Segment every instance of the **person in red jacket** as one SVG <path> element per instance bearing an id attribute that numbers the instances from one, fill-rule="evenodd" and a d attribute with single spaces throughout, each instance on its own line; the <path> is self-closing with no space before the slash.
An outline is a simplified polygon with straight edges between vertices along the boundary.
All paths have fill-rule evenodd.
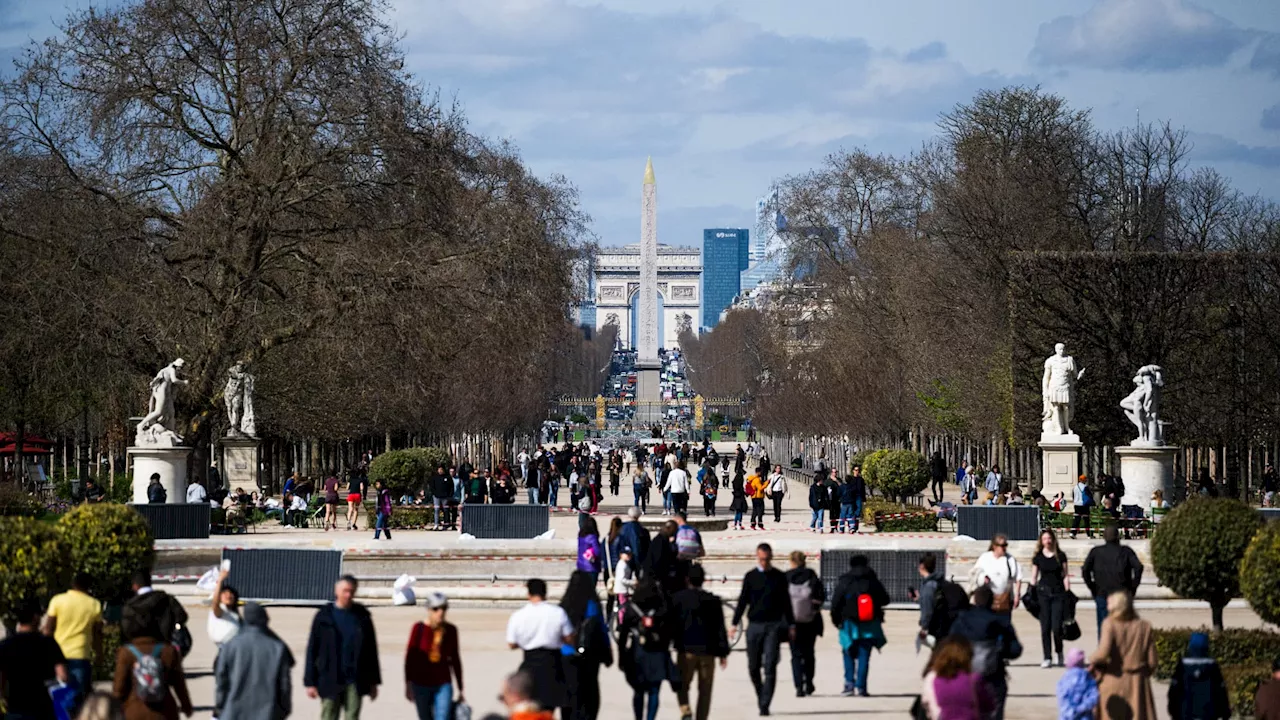
<path id="1" fill-rule="evenodd" d="M 417 706 L 418 717 L 436 720 L 452 720 L 454 702 L 463 703 L 463 681 L 457 627 L 445 621 L 448 605 L 447 597 L 441 592 L 432 592 L 425 595 L 424 602 L 428 609 L 427 621 L 416 623 L 412 629 L 405 656 L 406 698 Z M 454 680 L 457 685 L 456 701 L 453 689 Z"/>

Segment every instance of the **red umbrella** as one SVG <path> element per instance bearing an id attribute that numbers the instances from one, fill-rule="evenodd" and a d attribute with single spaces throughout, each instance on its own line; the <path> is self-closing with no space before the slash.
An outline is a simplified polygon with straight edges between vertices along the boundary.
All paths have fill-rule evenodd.
<path id="1" fill-rule="evenodd" d="M 24 443 L 23 446 L 23 455 L 46 454 L 51 454 L 52 450 L 47 447 L 34 446 Z M 15 455 L 17 448 L 16 443 L 11 442 L 6 444 L 0 445 L 0 455 Z"/>
<path id="2" fill-rule="evenodd" d="M 23 437 L 23 446 L 25 448 L 31 445 L 40 445 L 51 446 L 55 443 L 52 440 L 28 433 Z M 0 432 L 0 446 L 8 445 L 11 446 L 16 444 L 18 440 L 18 434 L 15 432 Z"/>

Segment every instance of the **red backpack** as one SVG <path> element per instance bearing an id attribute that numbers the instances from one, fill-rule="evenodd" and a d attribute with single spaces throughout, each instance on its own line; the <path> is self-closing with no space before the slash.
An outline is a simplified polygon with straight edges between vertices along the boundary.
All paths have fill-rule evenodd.
<path id="1" fill-rule="evenodd" d="M 866 593 L 862 593 L 857 596 L 857 617 L 860 622 L 869 622 L 875 619 L 875 611 L 874 602 L 870 594 Z"/>

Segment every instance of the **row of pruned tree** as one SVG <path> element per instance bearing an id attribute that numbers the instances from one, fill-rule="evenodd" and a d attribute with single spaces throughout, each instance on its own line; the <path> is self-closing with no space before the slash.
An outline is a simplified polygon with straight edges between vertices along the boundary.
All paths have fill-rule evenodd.
<path id="1" fill-rule="evenodd" d="M 731 312 L 714 332 L 687 345 L 688 362 L 721 393 L 750 393 L 758 425 L 775 431 L 900 438 L 911 431 L 1001 439 L 1024 447 L 1038 438 L 1040 365 L 1058 340 L 1090 371 L 1082 385 L 1081 428 L 1086 444 L 1112 444 L 1132 439 L 1129 425 L 1116 404 L 1133 387 L 1129 379 L 1140 364 L 1163 364 L 1171 383 L 1166 393 L 1171 440 L 1217 446 L 1277 435 L 1280 366 L 1273 360 L 1280 331 L 1271 320 L 1280 298 L 1274 252 L 1280 249 L 1280 209 L 1271 201 L 1239 192 L 1215 171 L 1189 166 L 1186 134 L 1165 123 L 1109 132 L 1095 127 L 1088 113 L 1034 87 L 985 91 L 939 118 L 937 135 L 909 158 L 873 155 L 860 150 L 837 151 L 818 168 L 777 182 L 776 208 L 786 216 L 785 265 L 795 279 L 762 311 Z"/>
<path id="2" fill-rule="evenodd" d="M 192 383 L 179 393 L 180 432 L 204 447 L 218 430 L 225 370 L 243 360 L 257 377 L 259 428 L 279 436 L 332 438 L 393 431 L 494 430 L 536 426 L 553 395 L 594 393 L 601 379 L 575 370 L 597 359 L 568 325 L 572 262 L 589 249 L 589 236 L 575 190 L 562 178 L 533 177 L 512 147 L 473 135 L 460 112 L 427 91 L 407 73 L 382 0 L 138 0 L 74 13 L 56 36 L 22 53 L 0 88 L 0 271 L 6 292 L 0 293 L 0 406 L 4 422 L 21 430 L 128 439 L 127 417 L 145 412 L 147 379 L 159 368 L 181 355 Z"/>

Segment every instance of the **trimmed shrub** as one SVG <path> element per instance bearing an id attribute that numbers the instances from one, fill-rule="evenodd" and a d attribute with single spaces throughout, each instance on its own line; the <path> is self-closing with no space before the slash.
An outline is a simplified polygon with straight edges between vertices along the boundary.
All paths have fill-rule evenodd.
<path id="1" fill-rule="evenodd" d="M 0 482 L 0 517 L 35 517 L 41 514 L 43 507 L 38 499 L 25 492 L 16 483 Z"/>
<path id="2" fill-rule="evenodd" d="M 71 569 L 68 550 L 57 527 L 25 517 L 0 517 L 0 582 L 0 618 L 6 626 L 13 622 L 13 614 L 22 603 L 36 603 L 45 608 L 52 596 L 67 589 L 70 583 Z"/>
<path id="3" fill-rule="evenodd" d="M 1227 603 L 1240 595 L 1240 563 L 1251 540 L 1264 521 L 1256 510 L 1238 500 L 1223 498 L 1193 498 L 1173 509 L 1159 526 L 1150 543 L 1154 570 L 1161 583 L 1182 597 L 1206 601 L 1210 604 L 1214 628 L 1221 631 L 1223 625 L 1222 612 Z"/>
<path id="4" fill-rule="evenodd" d="M 874 525 L 877 532 L 916 532 L 937 531 L 937 517 L 935 513 L 893 501 L 870 499 L 864 503 L 861 521 L 864 526 Z M 911 517 L 893 519 L 876 522 L 876 514 L 890 515 L 911 512 Z"/>
<path id="5" fill-rule="evenodd" d="M 93 581 L 90 594 L 108 603 L 124 601 L 131 592 L 131 575 L 140 570 L 150 570 L 154 559 L 153 538 L 149 525 L 138 513 L 124 505 L 96 504 L 80 506 L 63 516 L 58 524 L 70 555 L 71 570 L 88 572 Z"/>
<path id="6" fill-rule="evenodd" d="M 884 497 L 894 499 L 905 499 L 921 492 L 929 484 L 929 474 L 927 461 L 922 454 L 908 450 L 881 450 L 868 455 L 863 470 L 869 486 L 879 491 Z"/>
<path id="7" fill-rule="evenodd" d="M 1210 653 L 1222 666 L 1264 664 L 1269 668 L 1273 659 L 1280 656 L 1280 633 L 1257 629 L 1230 629 L 1210 634 Z M 1165 681 L 1170 678 L 1187 648 L 1190 636 L 1194 632 L 1209 632 L 1203 629 L 1197 630 L 1189 628 L 1155 629 L 1153 635 L 1158 659 L 1156 677 Z"/>
<path id="8" fill-rule="evenodd" d="M 423 487 L 437 465 L 441 463 L 448 464 L 449 459 L 447 451 L 439 448 L 411 448 L 402 450 L 396 450 L 377 455 L 370 464 L 368 478 L 370 485 L 381 480 L 397 497 L 405 492 L 414 492 Z"/>
<path id="9" fill-rule="evenodd" d="M 1269 523 L 1256 533 L 1249 545 L 1240 564 L 1239 582 L 1241 591 L 1259 617 L 1272 624 L 1280 624 L 1280 524 Z"/>
<path id="10" fill-rule="evenodd" d="M 108 623 L 103 626 L 102 654 L 95 654 L 93 662 L 93 681 L 98 682 L 108 682 L 113 680 L 118 649 L 125 645 L 120 625 L 116 623 Z"/>

